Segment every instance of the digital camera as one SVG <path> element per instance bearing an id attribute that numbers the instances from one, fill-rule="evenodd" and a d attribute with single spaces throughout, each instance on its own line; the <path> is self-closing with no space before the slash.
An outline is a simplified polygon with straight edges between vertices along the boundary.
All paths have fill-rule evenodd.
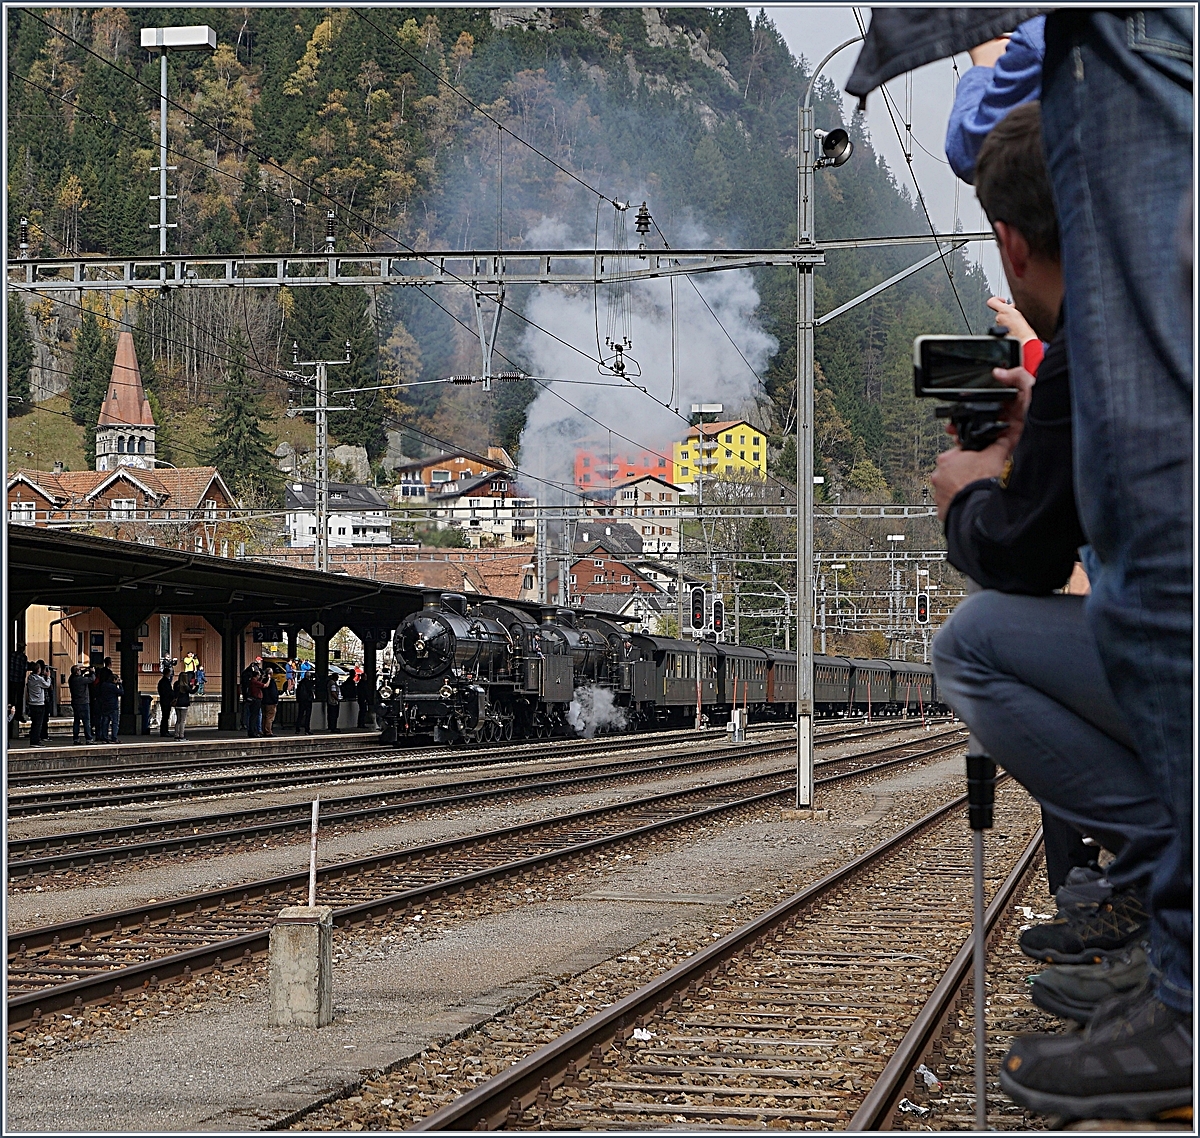
<path id="1" fill-rule="evenodd" d="M 995 441 L 1007 426 L 1003 416 L 1004 405 L 1018 396 L 1017 389 L 1000 383 L 993 377 L 993 368 L 1019 368 L 1021 360 L 1020 343 L 1001 328 L 993 327 L 987 335 L 958 337 L 945 335 L 925 335 L 914 339 L 914 392 L 917 397 L 942 399 L 949 402 L 934 409 L 937 418 L 947 418 L 955 425 L 962 448 L 981 451 Z"/>

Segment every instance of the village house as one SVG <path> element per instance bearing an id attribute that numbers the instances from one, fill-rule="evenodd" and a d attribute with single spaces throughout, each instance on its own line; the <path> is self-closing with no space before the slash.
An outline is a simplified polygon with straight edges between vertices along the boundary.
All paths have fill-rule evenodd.
<path id="1" fill-rule="evenodd" d="M 696 479 L 733 479 L 750 476 L 765 480 L 767 476 L 767 438 L 765 432 L 743 420 L 723 421 L 692 426 L 684 440 L 673 445 L 674 483 L 686 492 L 695 493 Z"/>
<path id="2" fill-rule="evenodd" d="M 330 548 L 352 546 L 389 546 L 392 541 L 391 521 L 386 500 L 371 486 L 330 482 L 329 487 L 328 544 Z M 286 523 L 290 546 L 310 549 L 315 546 L 317 537 L 316 494 L 315 482 L 288 482 L 285 492 Z"/>
<path id="3" fill-rule="evenodd" d="M 457 528 L 475 548 L 521 544 L 535 536 L 537 500 L 527 494 L 510 471 L 487 472 L 450 484 L 454 487 L 429 498 L 430 514 L 438 529 Z"/>
<path id="4" fill-rule="evenodd" d="M 646 449 L 626 449 L 619 452 L 613 450 L 609 442 L 587 441 L 577 445 L 574 461 L 574 483 L 580 489 L 588 493 L 617 487 L 630 479 L 651 475 L 670 481 L 673 475 L 670 454 Z"/>
<path id="5" fill-rule="evenodd" d="M 397 466 L 394 470 L 398 480 L 392 492 L 396 504 L 421 504 L 431 495 L 455 491 L 460 484 L 485 474 L 509 472 L 515 469 L 516 464 L 503 447 L 489 446 L 485 457 L 466 450 L 444 453 L 435 457 L 417 460 Z"/>
<path id="6" fill-rule="evenodd" d="M 619 487 L 591 493 L 585 498 L 584 512 L 588 517 L 625 518 L 641 538 L 643 551 L 648 553 L 673 554 L 680 550 L 680 490 L 665 479 L 652 475 L 644 475 L 622 483 Z"/>

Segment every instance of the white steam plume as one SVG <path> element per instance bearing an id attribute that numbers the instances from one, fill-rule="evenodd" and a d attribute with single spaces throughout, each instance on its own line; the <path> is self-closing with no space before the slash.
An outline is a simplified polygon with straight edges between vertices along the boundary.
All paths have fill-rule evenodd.
<path id="1" fill-rule="evenodd" d="M 627 714 L 625 710 L 615 706 L 613 693 L 609 689 L 590 687 L 577 688 L 567 713 L 568 722 L 575 731 L 585 738 L 592 738 L 599 729 L 623 730 L 627 724 Z"/>
<path id="2" fill-rule="evenodd" d="M 672 400 L 670 281 L 663 279 L 632 284 L 632 348 L 625 353 L 632 384 L 599 372 L 596 364 L 535 328 L 526 327 L 522 348 L 537 376 L 560 380 L 541 392 L 529 407 L 521 442 L 521 466 L 537 478 L 569 485 L 572 481 L 576 446 L 585 440 L 609 441 L 606 428 L 612 428 L 612 452 L 625 454 L 635 449 L 616 433 L 670 458 L 670 444 L 685 435 L 691 403 L 722 403 L 725 418 L 745 417 L 765 429 L 769 403 L 753 371 L 761 375 L 777 347 L 777 341 L 760 327 L 755 315 L 760 300 L 750 273 L 740 270 L 699 274 L 694 279 L 712 314 L 685 277 L 676 278 L 676 389 Z M 524 313 L 530 320 L 591 356 L 613 356 L 604 345 L 610 286 L 600 287 L 598 306 L 591 288 L 572 290 L 544 286 L 534 291 Z M 527 247 L 567 246 L 565 227 L 547 218 L 525 238 Z M 690 247 L 710 244 L 702 233 L 687 237 Z M 592 245 L 592 235 L 571 245 L 578 248 Z M 545 484 L 539 484 L 538 495 L 552 497 Z M 669 403 L 684 416 L 682 420 L 664 405 Z M 637 266 L 636 254 L 631 254 L 630 266 Z M 597 322 L 601 347 L 597 353 Z"/>

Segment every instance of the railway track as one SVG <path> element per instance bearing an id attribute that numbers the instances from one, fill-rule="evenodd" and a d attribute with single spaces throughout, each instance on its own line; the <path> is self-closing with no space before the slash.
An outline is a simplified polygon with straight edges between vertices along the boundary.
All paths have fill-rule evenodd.
<path id="1" fill-rule="evenodd" d="M 136 823 L 9 841 L 7 847 L 9 880 L 167 853 L 250 842 L 309 829 L 312 802 L 304 801 L 266 807 Z M 322 817 L 325 826 L 341 826 L 392 817 L 418 809 L 461 805 L 502 796 L 561 793 L 591 785 L 703 767 L 736 763 L 785 751 L 792 745 L 787 740 L 761 743 L 701 755 L 677 756 L 671 752 L 628 760 L 601 762 L 551 776 L 518 772 L 466 781 L 457 780 L 323 800 Z M 947 749 L 963 739 L 963 731 L 953 729 L 895 745 L 891 750 L 906 751 L 923 748 L 926 756 Z M 819 744 L 832 745 L 845 739 L 818 739 Z"/>
<path id="2" fill-rule="evenodd" d="M 498 765 L 530 758 L 530 746 L 515 748 L 446 751 L 414 758 L 398 758 L 395 751 L 376 757 L 323 764 L 307 762 L 299 767 L 280 767 L 280 755 L 264 761 L 271 769 L 247 768 L 242 760 L 224 763 L 228 773 L 206 776 L 187 774 L 151 782 L 128 782 L 129 770 L 114 784 L 46 788 L 7 796 L 9 819 L 72 810 L 131 805 L 309 785 L 334 780 L 361 779 Z M 641 749 L 658 739 L 665 745 L 689 746 L 697 739 L 693 733 L 681 739 L 681 732 L 665 732 L 650 736 L 615 736 L 599 740 L 565 740 L 539 744 L 537 754 L 541 760 L 617 750 Z M 915 727 L 914 721 L 899 720 L 888 724 L 821 732 L 817 738 L 834 742 L 885 734 Z M 789 725 L 759 725 L 760 731 L 786 731 Z M 703 738 L 710 743 L 724 732 L 703 732 Z M 82 774 L 89 781 L 97 777 L 94 770 Z"/>
<path id="3" fill-rule="evenodd" d="M 790 768 L 717 781 L 705 786 L 657 794 L 328 866 L 318 872 L 319 899 L 332 907 L 338 928 L 407 918 L 412 911 L 503 880 L 606 857 L 609 848 L 639 841 L 676 827 L 756 809 L 794 794 L 794 771 Z M 118 999 L 140 987 L 150 987 L 206 969 L 226 967 L 267 951 L 270 925 L 281 907 L 306 902 L 307 873 L 295 873 L 13 933 L 8 942 L 8 1017 L 10 1026 L 102 999 Z M 871 764 L 869 755 L 860 754 L 822 765 L 845 764 L 852 769 L 823 776 L 817 784 L 828 784 L 918 760 L 921 755 L 886 758 Z"/>
<path id="4" fill-rule="evenodd" d="M 676 1126 L 733 1128 L 886 1128 L 904 1101 L 923 1057 L 930 1057 L 938 1024 L 952 1017 L 970 958 L 971 845 L 963 795 L 942 805 L 878 846 L 518 1061 L 481 1032 L 440 1049 L 440 1075 L 418 1096 L 406 1070 L 372 1083 L 388 1112 L 350 1116 L 365 1128 L 433 1130 L 510 1129 L 640 1129 Z M 1036 808 L 1014 782 L 997 787 L 997 816 L 1004 820 L 988 845 L 989 918 L 995 928 L 1037 860 L 1040 835 Z M 468 1071 L 501 1071 L 447 1102 L 454 1087 L 468 1085 Z"/>

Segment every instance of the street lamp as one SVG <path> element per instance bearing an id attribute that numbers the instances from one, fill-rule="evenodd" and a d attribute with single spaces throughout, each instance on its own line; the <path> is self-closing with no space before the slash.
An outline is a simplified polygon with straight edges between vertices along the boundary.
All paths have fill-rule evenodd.
<path id="1" fill-rule="evenodd" d="M 813 467 L 814 306 L 813 285 L 814 257 L 797 264 L 797 368 L 796 383 L 797 405 L 796 437 L 797 547 L 797 808 L 813 807 L 813 670 L 812 651 L 813 625 L 813 543 L 812 517 L 814 502 Z M 840 128 L 827 132 L 813 131 L 811 99 L 814 85 L 823 68 L 836 54 L 864 38 L 860 35 L 845 41 L 826 55 L 816 67 L 810 79 L 802 106 L 798 109 L 797 248 L 815 250 L 813 215 L 813 176 L 815 169 L 840 165 L 849 159 L 853 149 L 848 134 Z M 814 158 L 814 146 L 819 139 L 822 150 L 820 158 Z"/>
<path id="2" fill-rule="evenodd" d="M 167 229 L 177 227 L 177 223 L 167 225 L 167 171 L 178 168 L 168 166 L 167 143 L 168 100 L 167 91 L 167 54 L 171 51 L 203 50 L 214 51 L 217 45 L 216 33 L 210 26 L 147 28 L 141 30 L 141 48 L 160 52 L 160 126 L 159 165 L 156 169 L 159 174 L 159 193 L 149 198 L 159 202 L 159 222 L 151 227 L 159 230 L 159 255 L 165 257 Z"/>

